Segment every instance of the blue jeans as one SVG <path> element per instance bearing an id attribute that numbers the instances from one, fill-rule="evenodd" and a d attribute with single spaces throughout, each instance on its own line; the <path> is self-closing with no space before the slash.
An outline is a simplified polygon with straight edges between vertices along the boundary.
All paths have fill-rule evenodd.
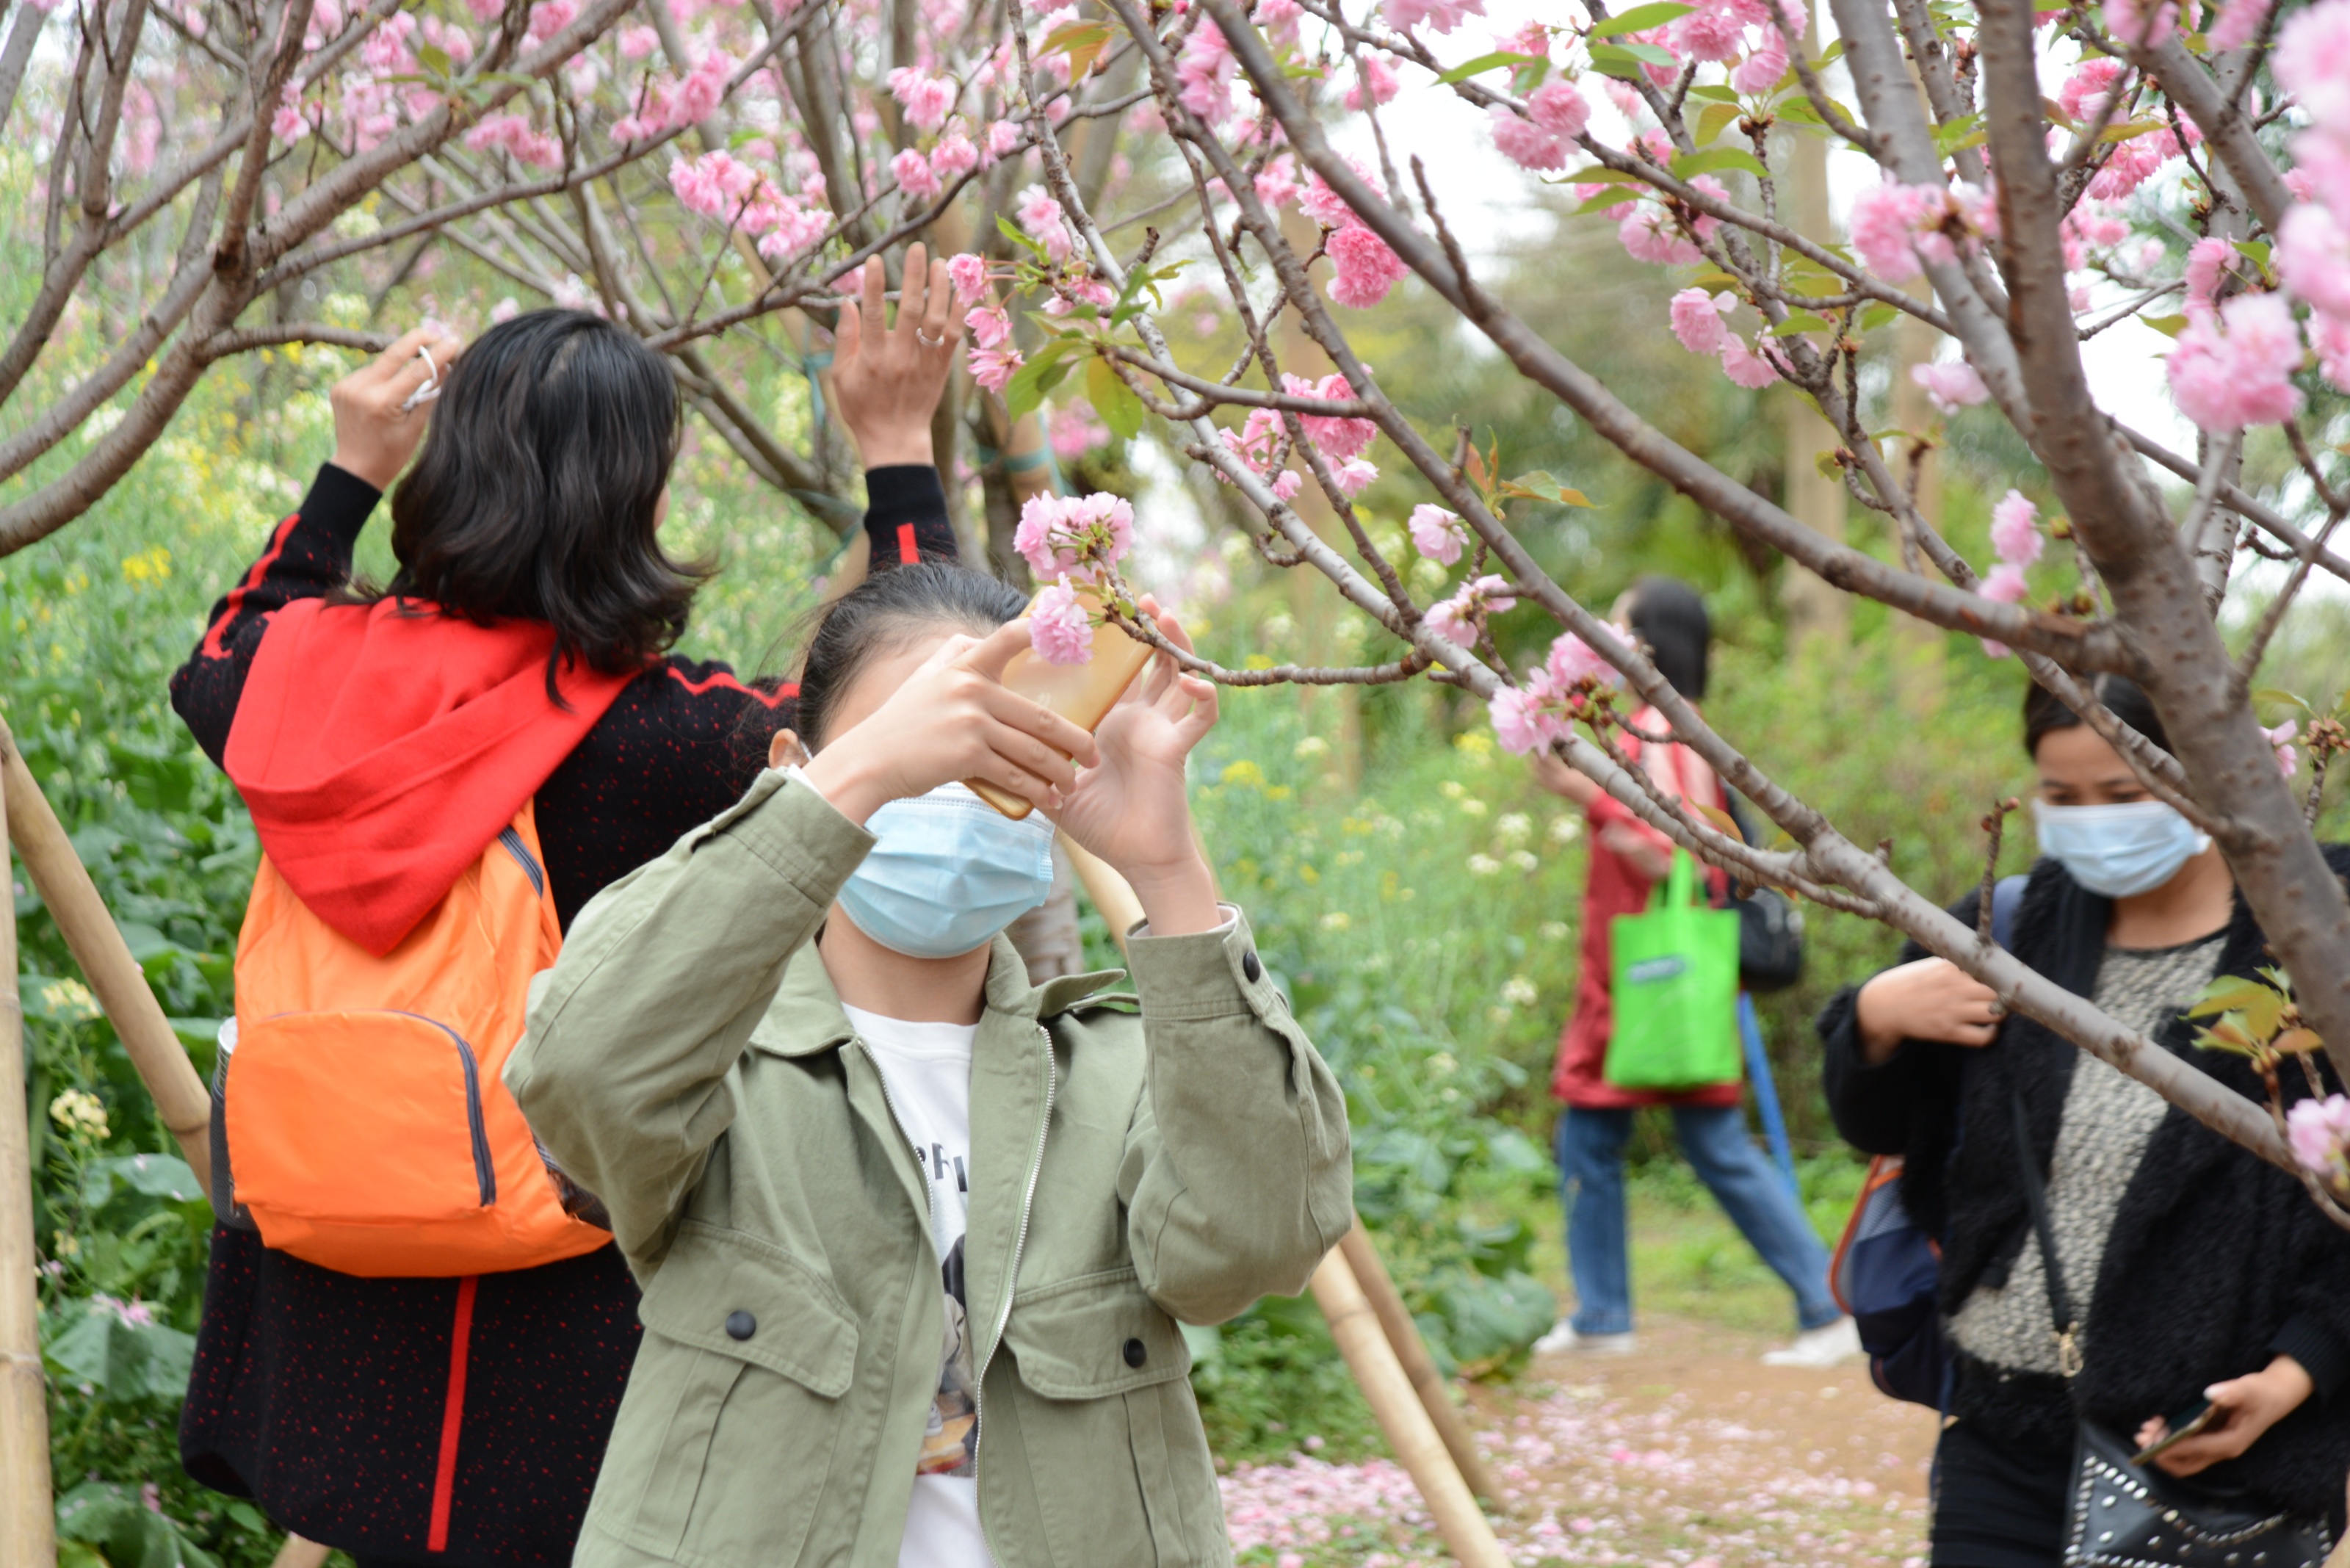
<path id="1" fill-rule="evenodd" d="M 1826 1326 L 1843 1314 L 1827 1289 L 1828 1255 L 1783 1179 L 1751 1137 L 1740 1106 L 1671 1106 L 1678 1140 L 1692 1168 L 1761 1258 L 1794 1293 L 1800 1328 Z M 1622 1153 L 1634 1122 L 1632 1110 L 1569 1107 L 1559 1117 L 1555 1136 L 1570 1268 L 1578 1303 L 1570 1324 L 1578 1334 L 1622 1334 L 1634 1328 Z"/>

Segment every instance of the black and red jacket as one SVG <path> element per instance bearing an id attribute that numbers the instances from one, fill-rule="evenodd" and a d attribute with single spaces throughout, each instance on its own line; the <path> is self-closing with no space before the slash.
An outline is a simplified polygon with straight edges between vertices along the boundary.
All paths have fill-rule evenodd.
<path id="1" fill-rule="evenodd" d="M 398 626 L 398 660 L 356 623 L 391 609 L 311 606 L 349 580 L 354 545 L 380 493 L 330 463 L 213 613 L 202 641 L 171 682 L 173 705 L 201 746 L 241 784 L 273 859 L 321 916 L 372 949 L 389 946 L 476 854 L 477 796 L 531 798 L 559 920 L 566 928 L 595 894 L 735 801 L 764 764 L 766 737 L 795 717 L 793 687 L 740 678 L 727 665 L 665 656 L 625 680 L 585 681 L 568 716 L 513 703 L 512 660 L 543 669 L 552 630 L 522 623 L 484 636 L 468 622 L 426 618 Z M 265 1248 L 252 1231 L 215 1227 L 193 1376 L 180 1425 L 183 1464 L 199 1482 L 259 1501 L 281 1526 L 366 1560 L 556 1568 L 567 1563 L 638 1342 L 637 1293 L 616 1251 L 478 1279 L 355 1279 Z M 871 470 L 866 524 L 875 565 L 956 556 L 937 472 L 925 466 Z M 348 812 L 368 854 L 336 852 L 336 813 Z M 261 654 L 273 625 L 283 620 L 296 638 Z"/>

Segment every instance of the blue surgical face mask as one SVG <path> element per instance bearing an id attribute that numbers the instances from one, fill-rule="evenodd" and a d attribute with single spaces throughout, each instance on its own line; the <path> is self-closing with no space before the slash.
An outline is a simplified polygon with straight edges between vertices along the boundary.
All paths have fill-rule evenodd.
<path id="1" fill-rule="evenodd" d="M 1021 915 L 1044 904 L 1053 887 L 1053 826 L 1038 812 L 1017 823 L 1007 818 L 960 784 L 949 783 L 922 796 L 890 801 L 873 813 L 866 826 L 879 840 L 837 895 L 851 922 L 876 942 L 910 957 L 945 958 L 965 953 L 986 943 Z"/>
<path id="2" fill-rule="evenodd" d="M 2057 859 L 2085 889 L 2109 898 L 2122 898 L 2149 891 L 2168 882 L 2188 859 L 2208 848 L 2211 841 L 2172 807 L 2159 801 L 2090 806 L 2056 806 L 2036 799 L 2033 803 L 2039 846 L 2044 853 Z"/>

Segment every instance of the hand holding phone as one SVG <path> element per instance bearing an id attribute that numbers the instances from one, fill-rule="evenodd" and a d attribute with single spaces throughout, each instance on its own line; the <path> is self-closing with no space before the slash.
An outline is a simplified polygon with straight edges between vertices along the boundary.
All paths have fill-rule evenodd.
<path id="1" fill-rule="evenodd" d="M 2193 1404 L 2164 1417 L 2165 1435 L 2133 1454 L 2131 1463 L 2145 1466 L 2178 1444 L 2208 1429 L 2223 1413 L 2223 1408 L 2207 1397 L 2199 1397 Z"/>
<path id="2" fill-rule="evenodd" d="M 1028 648 L 1013 655 L 1001 676 L 1003 686 L 1090 732 L 1095 732 L 1152 657 L 1155 649 L 1106 621 L 1095 625 L 1091 657 L 1083 664 L 1053 664 Z M 968 788 L 1010 819 L 1022 820 L 1034 809 L 1030 802 L 981 780 L 964 780 Z M 1079 589 L 1076 599 L 1090 617 L 1101 614 L 1101 601 L 1088 591 Z"/>

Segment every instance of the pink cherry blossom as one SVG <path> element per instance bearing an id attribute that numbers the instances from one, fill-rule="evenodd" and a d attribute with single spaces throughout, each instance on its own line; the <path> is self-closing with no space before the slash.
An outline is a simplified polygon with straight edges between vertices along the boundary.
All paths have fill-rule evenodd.
<path id="1" fill-rule="evenodd" d="M 669 124 L 673 128 L 697 125 L 710 119 L 723 98 L 728 79 L 733 68 L 732 60 L 721 51 L 712 48 L 679 85 L 671 107 Z"/>
<path id="2" fill-rule="evenodd" d="M 1988 400 L 1988 389 L 1974 368 L 1964 360 L 1913 365 L 1910 374 L 1914 382 L 1924 389 L 1937 410 L 1946 416 L 1956 413 L 1961 408 L 1978 405 Z"/>
<path id="3" fill-rule="evenodd" d="M 2087 194 L 2100 201 L 2117 201 L 2129 195 L 2167 163 L 2181 155 L 2178 140 L 2168 129 L 2149 132 L 2116 145 L 2087 188 Z M 2195 140 L 2192 121 L 2186 121 L 2190 140 Z"/>
<path id="4" fill-rule="evenodd" d="M 1520 167 L 1538 171 L 1554 171 L 1566 167 L 1570 143 L 1557 133 L 1499 103 L 1491 109 L 1491 122 L 1496 147 Z"/>
<path id="5" fill-rule="evenodd" d="M 909 66 L 892 69 L 885 79 L 892 97 L 904 108 L 907 120 L 923 132 L 940 130 L 960 94 L 958 85 L 950 78 L 931 76 Z"/>
<path id="6" fill-rule="evenodd" d="M 1769 358 L 1750 348 L 1743 338 L 1735 333 L 1726 335 L 1720 351 L 1724 373 L 1735 385 L 1747 389 L 1758 389 L 1779 379 L 1781 372 Z"/>
<path id="7" fill-rule="evenodd" d="M 976 254 L 965 252 L 951 257 L 948 265 L 951 282 L 958 296 L 965 301 L 975 301 L 985 297 L 987 291 L 987 265 L 983 257 Z"/>
<path id="8" fill-rule="evenodd" d="M 1997 603 L 2019 604 L 2027 597 L 2029 590 L 2022 566 L 2002 563 L 1983 577 L 1977 589 L 1981 597 Z M 2008 657 L 2010 650 L 2006 645 L 1988 639 L 1981 639 L 1983 650 L 1988 657 L 1996 659 Z"/>
<path id="9" fill-rule="evenodd" d="M 2045 543 L 2038 526 L 2037 506 L 2018 490 L 2011 489 L 1993 507 L 1990 534 L 1994 552 L 2001 562 L 2021 568 L 2031 566 L 2042 556 Z"/>
<path id="10" fill-rule="evenodd" d="M 1861 192 L 1854 202 L 1851 222 L 1851 238 L 1854 248 L 1871 270 L 1888 282 L 1903 282 L 1917 275 L 1921 269 L 1913 247 L 1918 223 L 1931 207 L 1939 205 L 1944 193 L 1937 187 L 1886 182 Z"/>
<path id="11" fill-rule="evenodd" d="M 1420 504 L 1411 513 L 1407 525 L 1415 549 L 1425 557 L 1448 566 L 1457 564 L 1470 537 L 1465 523 L 1456 513 L 1432 504 Z"/>
<path id="12" fill-rule="evenodd" d="M 1635 204 L 1618 224 L 1618 240 L 1635 259 L 1657 265 L 1688 265 L 1702 260 L 1702 253 L 1696 244 L 1681 235 L 1670 213 L 1659 204 L 1643 201 Z"/>
<path id="13" fill-rule="evenodd" d="M 1354 458 L 1337 465 L 1333 471 L 1332 476 L 1339 492 L 1350 498 L 1357 496 L 1378 478 L 1379 471 L 1377 465 L 1365 459 Z"/>
<path id="14" fill-rule="evenodd" d="M 2288 720 L 2274 727 L 2263 729 L 2262 733 L 2274 749 L 2281 775 L 2289 778 L 2295 776 L 2298 770 L 2298 753 L 2293 743 L 2299 735 L 2299 726 L 2295 721 Z"/>
<path id="15" fill-rule="evenodd" d="M 1726 290 L 1710 296 L 1702 288 L 1690 287 L 1674 295 L 1669 303 L 1669 317 L 1672 331 L 1687 351 L 1706 356 L 1720 352 L 1726 335 L 1722 318 L 1737 306 L 1737 296 Z"/>
<path id="16" fill-rule="evenodd" d="M 928 160 L 919 150 L 909 148 L 896 154 L 890 164 L 891 171 L 901 192 L 920 201 L 930 201 L 938 196 L 942 189 L 940 180 Z"/>
<path id="17" fill-rule="evenodd" d="M 965 325 L 974 344 L 981 349 L 993 349 L 1005 343 L 1011 337 L 1012 327 L 1007 310 L 1003 306 L 973 308 L 965 317 Z"/>
<path id="18" fill-rule="evenodd" d="M 1429 607 L 1424 616 L 1432 633 L 1461 648 L 1473 648 L 1477 637 L 1476 619 L 1480 610 L 1497 615 L 1513 607 L 1515 601 L 1504 578 L 1489 574 L 1460 587 L 1452 596 Z"/>
<path id="19" fill-rule="evenodd" d="M 2207 29 L 2207 42 L 2214 52 L 2224 52 L 2241 48 L 2252 42 L 2268 18 L 2274 0 L 2228 0 L 2217 22 Z"/>
<path id="20" fill-rule="evenodd" d="M 2299 331 L 2285 300 L 2273 294 L 2241 296 L 2225 302 L 2218 315 L 2194 320 L 2182 331 L 2168 360 L 2168 379 L 2181 411 L 2206 431 L 2221 431 L 2287 420 L 2299 412 L 2304 399 L 2288 379 L 2301 365 L 2303 351 Z"/>
<path id="21" fill-rule="evenodd" d="M 2104 0 L 2103 16 L 2106 30 L 2116 42 L 2129 47 L 2162 45 L 2174 32 L 2178 26 L 2178 6 L 2171 0 L 2165 0 L 2150 11 L 2141 0 Z"/>
<path id="22" fill-rule="evenodd" d="M 1553 681 L 1562 690 L 1575 687 L 1586 680 L 1613 683 L 1618 679 L 1617 670 L 1578 635 L 1570 632 L 1555 639 L 1544 667 Z"/>
<path id="23" fill-rule="evenodd" d="M 2238 254 L 2225 239 L 2208 237 L 2196 241 L 2189 249 L 2184 269 L 2185 302 L 2189 315 L 2210 310 L 2223 275 L 2231 266 Z"/>
<path id="24" fill-rule="evenodd" d="M 1571 732 L 1563 715 L 1547 710 L 1553 696 L 1538 674 L 1523 687 L 1498 689 L 1489 702 L 1489 718 L 1499 743 L 1512 754 L 1523 755 L 1548 747 L 1553 742 L 1565 738 Z"/>
<path id="25" fill-rule="evenodd" d="M 1030 185 L 1018 197 L 1015 212 L 1020 226 L 1043 245 L 1048 256 L 1056 261 L 1065 260 L 1074 250 L 1074 241 L 1064 221 L 1064 208 L 1040 185 Z"/>
<path id="26" fill-rule="evenodd" d="M 2296 97 L 2300 108 L 2320 130 L 2337 138 L 2350 138 L 2350 5 L 2339 0 L 2326 0 L 2295 14 L 2280 30 L 2269 61 L 2279 84 Z"/>
<path id="27" fill-rule="evenodd" d="M 999 119 L 990 123 L 988 130 L 986 146 L 991 161 L 1007 156 L 1021 145 L 1025 133 L 1017 122 L 1007 119 Z"/>
<path id="28" fill-rule="evenodd" d="M 1729 5 L 1715 0 L 1669 23 L 1669 35 L 1679 51 L 1697 59 L 1715 63 L 1727 63 L 1738 57 L 1745 25 Z"/>
<path id="29" fill-rule="evenodd" d="M 1211 24 L 1194 28 L 1177 63 L 1178 77 L 1182 86 L 1179 99 L 1184 108 L 1213 126 L 1220 126 L 1232 112 L 1231 88 L 1238 65 L 1222 32 Z"/>
<path id="30" fill-rule="evenodd" d="M 2309 318 L 2308 331 L 2311 346 L 2318 354 L 2320 372 L 2336 389 L 2350 391 L 2350 317 L 2319 314 Z"/>
<path id="31" fill-rule="evenodd" d="M 1367 82 L 1370 91 L 1370 102 L 1381 106 L 1392 100 L 1400 89 L 1401 82 L 1383 57 L 1376 53 L 1362 56 L 1360 78 L 1347 90 L 1345 96 L 1346 108 L 1359 112 L 1365 105 L 1364 86 Z M 1257 12 L 1261 24 L 1265 5 L 1271 0 L 1261 0 Z"/>
<path id="32" fill-rule="evenodd" d="M 986 390 L 1001 392 L 1012 378 L 1024 364 L 1024 357 L 1016 349 L 1007 346 L 990 348 L 973 348 L 968 356 L 968 368 L 975 382 Z"/>
<path id="33" fill-rule="evenodd" d="M 2325 313 L 2350 320 L 2350 237 L 2332 212 L 2312 203 L 2300 203 L 2288 210 L 2280 227 L 2274 259 L 2280 278 L 2293 293 Z"/>
<path id="34" fill-rule="evenodd" d="M 953 130 L 947 132 L 933 148 L 930 156 L 930 164 L 934 174 L 941 182 L 960 177 L 976 169 L 980 161 L 979 150 L 961 130 Z"/>
<path id="35" fill-rule="evenodd" d="M 568 26 L 577 16 L 577 9 L 576 0 L 540 0 L 530 10 L 527 26 L 528 36 L 534 40 L 542 42 Z"/>
<path id="36" fill-rule="evenodd" d="M 1789 67 L 1789 52 L 1785 37 L 1774 28 L 1765 28 L 1760 42 L 1731 74 L 1728 84 L 1738 92 L 1759 95 L 1770 92 L 1786 74 Z"/>
<path id="37" fill-rule="evenodd" d="M 2093 121 L 2100 114 L 2106 98 L 2126 67 L 2121 60 L 2108 55 L 2083 62 L 2058 89 L 2057 103 L 2074 121 Z"/>
<path id="38" fill-rule="evenodd" d="M 1086 404 L 1072 403 L 1055 409 L 1049 422 L 1049 440 L 1055 456 L 1065 462 L 1072 462 L 1106 442 L 1111 434 Z"/>
<path id="39" fill-rule="evenodd" d="M 1382 302 L 1395 284 L 1409 274 L 1409 268 L 1387 244 L 1369 229 L 1358 223 L 1351 223 L 1330 235 L 1326 247 L 1336 273 L 1327 289 L 1333 301 L 1352 308 L 1367 308 Z"/>
<path id="40" fill-rule="evenodd" d="M 2339 1180 L 2345 1166 L 2343 1155 L 2344 1135 L 2335 1124 L 2350 1118 L 2350 1100 L 2338 1094 L 2323 1100 L 2302 1099 L 2292 1106 L 2286 1115 L 2289 1141 L 2297 1162 L 2314 1174 Z"/>
<path id="41" fill-rule="evenodd" d="M 1332 462 L 1352 459 L 1366 451 L 1378 437 L 1378 428 L 1371 420 L 1325 415 L 1303 415 L 1299 421 L 1306 434 Z M 1335 401 L 1352 400 L 1357 394 L 1344 376 L 1336 372 L 1315 383 L 1295 375 L 1284 374 L 1284 390 L 1296 397 L 1311 397 Z"/>
<path id="42" fill-rule="evenodd" d="M 1483 0 L 1385 0 L 1384 7 L 1388 22 L 1399 31 L 1409 32 L 1423 21 L 1437 34 L 1450 34 L 1469 16 L 1484 16 Z"/>
<path id="43" fill-rule="evenodd" d="M 1065 575 L 1039 593 L 1029 613 L 1032 646 L 1046 663 L 1057 665 L 1082 664 L 1090 659 L 1094 635 L 1091 621 Z"/>
<path id="44" fill-rule="evenodd" d="M 658 31 L 650 26 L 635 26 L 621 29 L 618 36 L 619 48 L 623 57 L 632 61 L 645 58 L 660 47 Z"/>
<path id="45" fill-rule="evenodd" d="M 1535 89 L 1527 99 L 1527 110 L 1534 122 L 1564 138 L 1572 139 L 1582 134 L 1588 123 L 1591 110 L 1589 103 L 1573 81 L 1555 76 Z"/>

